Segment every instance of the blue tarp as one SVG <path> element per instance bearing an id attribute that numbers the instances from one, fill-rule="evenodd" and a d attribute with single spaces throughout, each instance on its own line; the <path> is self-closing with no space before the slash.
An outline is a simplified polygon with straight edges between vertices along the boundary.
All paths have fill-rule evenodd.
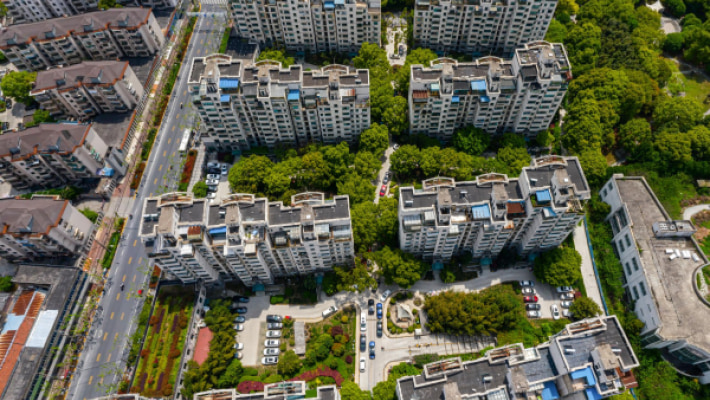
<path id="1" fill-rule="evenodd" d="M 219 227 L 217 228 L 213 228 L 209 230 L 209 234 L 211 235 L 220 234 L 225 234 L 226 232 L 226 227 Z"/>
<path id="2" fill-rule="evenodd" d="M 300 91 L 297 89 L 290 89 L 287 97 L 288 101 L 294 100 L 298 100 L 299 99 Z"/>
<path id="3" fill-rule="evenodd" d="M 540 190 L 536 191 L 536 196 L 538 204 L 539 203 L 550 202 L 551 200 L 551 196 L 549 190 L 545 189 L 546 190 Z"/>
<path id="4" fill-rule="evenodd" d="M 451 102 L 452 103 L 459 103 L 460 99 L 459 100 L 459 96 L 453 96 Z"/>
<path id="5" fill-rule="evenodd" d="M 557 215 L 555 211 L 550 207 L 545 207 L 545 209 L 549 214 L 550 217 L 555 217 Z"/>
<path id="6" fill-rule="evenodd" d="M 328 10 L 330 9 L 334 9 L 335 7 L 333 2 L 331 1 L 326 1 L 324 4 L 324 9 Z"/>
<path id="7" fill-rule="evenodd" d="M 24 315 L 16 315 L 11 313 L 8 314 L 4 325 L 1 333 L 4 334 L 8 331 L 12 330 L 17 331 L 22 323 L 25 317 Z"/>
<path id="8" fill-rule="evenodd" d="M 219 84 L 219 88 L 222 89 L 234 89 L 238 88 L 239 84 L 239 79 L 237 78 L 220 78 Z"/>
<path id="9" fill-rule="evenodd" d="M 491 214 L 490 212 L 490 208 L 487 204 L 483 204 L 483 205 L 472 206 L 472 214 L 474 219 L 479 219 L 490 218 Z"/>
<path id="10" fill-rule="evenodd" d="M 482 103 L 486 103 L 490 102 L 490 98 L 487 96 L 482 96 L 481 95 L 480 100 Z"/>
<path id="11" fill-rule="evenodd" d="M 595 388 L 587 388 L 585 392 L 588 399 L 589 400 L 600 400 L 603 398 L 602 397 Z"/>
<path id="12" fill-rule="evenodd" d="M 586 379 L 588 386 L 595 386 L 596 382 L 592 369 L 589 367 L 580 370 L 574 371 L 569 374 L 571 379 L 575 380 L 580 379 Z"/>
<path id="13" fill-rule="evenodd" d="M 227 95 L 224 94 L 220 96 L 220 102 L 228 102 L 230 101 L 230 97 L 231 96 Z"/>
<path id="14" fill-rule="evenodd" d="M 471 81 L 471 89 L 474 91 L 486 91 L 487 87 L 486 82 L 485 80 L 474 80 L 476 81 Z"/>
<path id="15" fill-rule="evenodd" d="M 547 381 L 549 382 L 545 382 L 543 391 L 542 392 L 542 400 L 555 400 L 559 399 L 559 394 L 556 386 L 554 382 L 552 381 Z"/>

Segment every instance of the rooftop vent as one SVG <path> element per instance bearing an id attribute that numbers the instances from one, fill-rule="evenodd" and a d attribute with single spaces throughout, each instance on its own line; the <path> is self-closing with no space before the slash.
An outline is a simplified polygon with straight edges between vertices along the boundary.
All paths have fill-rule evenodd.
<path id="1" fill-rule="evenodd" d="M 405 207 L 413 207 L 413 201 L 411 200 L 405 200 Z"/>

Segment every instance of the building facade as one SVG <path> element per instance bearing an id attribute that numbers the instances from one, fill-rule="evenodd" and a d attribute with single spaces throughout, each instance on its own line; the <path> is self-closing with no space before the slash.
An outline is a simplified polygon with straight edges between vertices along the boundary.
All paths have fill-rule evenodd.
<path id="1" fill-rule="evenodd" d="M 583 201 L 590 198 L 590 189 L 577 157 L 546 156 L 534 159 L 529 167 L 525 167 L 518 178 L 509 178 L 505 175 L 492 173 L 478 176 L 474 182 L 456 182 L 450 178 L 433 178 L 423 182 L 423 188 L 401 187 L 398 215 L 399 223 L 399 243 L 402 250 L 431 261 L 442 262 L 465 252 L 471 254 L 476 262 L 489 265 L 505 248 L 525 255 L 548 250 L 559 246 L 584 216 Z"/>
<path id="2" fill-rule="evenodd" d="M 397 380 L 396 393 L 399 400 L 424 399 L 512 400 L 600 399 L 623 393 L 628 389 L 639 387 L 632 370 L 640 365 L 631 345 L 616 316 L 603 316 L 583 320 L 567 325 L 563 331 L 551 337 L 549 341 L 533 348 L 526 348 L 520 343 L 489 350 L 484 357 L 473 361 L 463 362 L 460 357 L 439 360 L 425 365 L 421 375 L 403 377 Z"/>
<path id="3" fill-rule="evenodd" d="M 241 37 L 256 41 L 262 46 L 282 48 L 302 54 L 324 52 L 357 53 L 364 42 L 380 44 L 380 19 L 381 9 L 379 0 L 360 1 L 356 0 L 247 0 L 237 0 L 232 2 L 232 16 L 234 21 L 236 34 Z"/>
<path id="4" fill-rule="evenodd" d="M 442 54 L 449 52 L 465 53 L 477 56 L 493 54 L 506 56 L 525 43 L 544 39 L 558 0 L 518 1 L 481 0 L 416 0 L 414 10 L 414 20 L 413 35 L 416 46 L 428 48 Z"/>
<path id="5" fill-rule="evenodd" d="M 94 0 L 8 0 L 4 2 L 8 9 L 8 14 L 11 24 L 22 24 L 86 13 L 98 10 L 98 1 Z M 145 7 L 157 9 L 163 9 L 176 6 L 176 0 L 146 0 L 142 1 L 136 0 L 121 0 L 116 2 L 124 6 Z"/>
<path id="6" fill-rule="evenodd" d="M 265 198 L 256 198 L 250 194 L 235 194 L 222 199 L 219 204 L 211 204 L 203 199 L 194 199 L 182 193 L 171 193 L 160 197 L 147 199 L 144 205 L 141 229 L 141 236 L 150 256 L 159 267 L 186 283 L 201 281 L 206 283 L 239 280 L 248 286 L 273 283 L 275 278 L 311 274 L 330 270 L 334 265 L 348 265 L 354 263 L 354 249 L 348 196 L 335 196 L 333 200 L 325 201 L 323 193 L 303 193 L 292 197 L 292 206 L 285 206 L 280 202 L 270 202 Z"/>
<path id="7" fill-rule="evenodd" d="M 225 400 L 279 400 L 302 399 L 306 395 L 307 383 L 303 381 L 287 381 L 285 382 L 264 385 L 264 392 L 257 392 L 246 394 L 239 393 L 236 389 L 227 389 L 211 390 L 194 394 L 193 400 L 212 400 L 216 399 Z M 335 385 L 327 385 L 325 386 L 319 386 L 317 389 L 315 400 L 340 400 L 341 397 Z M 112 400 L 114 399 L 103 398 L 95 400 Z"/>
<path id="8" fill-rule="evenodd" d="M 129 65 L 128 61 L 87 61 L 62 68 L 39 71 L 30 94 L 40 105 L 42 109 L 48 111 L 53 118 L 74 118 L 82 120 L 107 112 L 127 112 L 135 107 L 139 103 L 144 91 L 142 85 Z"/>
<path id="9" fill-rule="evenodd" d="M 703 384 L 710 384 L 710 320 L 710 306 L 696 286 L 696 274 L 702 275 L 701 268 L 708 266 L 708 260 L 693 237 L 695 229 L 691 221 L 674 221 L 668 214 L 643 177 L 626 177 L 616 173 L 603 187 L 600 193 L 601 199 L 611 207 L 607 217 L 612 229 L 614 247 L 624 270 L 623 283 L 636 315 L 644 324 L 641 334 L 641 343 L 644 347 L 659 349 L 662 355 L 681 374 L 697 379 Z"/>
<path id="10" fill-rule="evenodd" d="M 166 40 L 150 8 L 117 8 L 103 11 L 92 12 L 64 18 L 55 18 L 40 22 L 9 26 L 0 30 L 0 49 L 19 70 L 34 71 L 42 70 L 58 65 L 78 64 L 83 60 L 112 60 L 122 57 L 148 57 L 158 52 Z"/>
<path id="11" fill-rule="evenodd" d="M 563 45 L 536 41 L 516 50 L 515 55 L 510 61 L 494 57 L 484 57 L 469 63 L 460 63 L 453 59 L 443 58 L 432 61 L 430 67 L 411 65 L 411 77 L 408 97 L 410 130 L 412 134 L 424 134 L 446 141 L 451 139 L 456 129 L 471 125 L 490 133 L 514 132 L 532 135 L 547 129 L 563 99 L 572 76 L 567 54 Z"/>
<path id="12" fill-rule="evenodd" d="M 97 180 L 111 172 L 126 173 L 122 154 L 115 149 L 109 147 L 90 125 L 67 123 L 45 123 L 22 131 L 10 132 L 0 136 L 0 177 L 11 185 L 15 190 L 40 189 L 81 183 L 93 179 Z"/>
<path id="13" fill-rule="evenodd" d="M 83 250 L 93 231 L 94 224 L 78 210 L 72 206 L 68 200 L 63 200 L 53 196 L 35 196 L 31 199 L 8 198 L 0 199 L 0 257 L 12 262 L 35 260 L 51 257 L 75 257 Z"/>
<path id="14" fill-rule="evenodd" d="M 369 80 L 369 71 L 362 69 L 353 70 L 343 65 L 331 65 L 316 71 L 303 71 L 301 65 L 293 65 L 283 69 L 279 63 L 267 60 L 255 63 L 220 55 L 194 59 L 189 85 L 193 102 L 203 123 L 201 138 L 207 148 L 225 150 L 246 150 L 255 146 L 266 146 L 272 148 L 278 145 L 302 146 L 314 142 L 333 144 L 343 142 L 354 143 L 361 132 L 370 127 Z"/>

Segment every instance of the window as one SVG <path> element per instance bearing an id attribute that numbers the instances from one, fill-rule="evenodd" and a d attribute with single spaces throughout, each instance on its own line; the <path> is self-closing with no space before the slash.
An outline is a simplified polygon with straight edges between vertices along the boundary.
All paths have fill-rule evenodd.
<path id="1" fill-rule="evenodd" d="M 620 248 L 619 253 L 623 253 L 625 249 L 624 246 L 623 241 L 621 240 L 619 240 L 618 244 L 619 250 Z"/>
<path id="2" fill-rule="evenodd" d="M 639 267 L 638 268 L 638 263 L 635 257 L 633 257 L 632 260 L 632 262 L 634 266 L 634 271 L 638 271 Z"/>
<path id="3" fill-rule="evenodd" d="M 641 293 L 642 296 L 646 296 L 647 292 L 646 291 L 645 286 L 643 282 L 641 282 L 640 281 L 639 286 Z"/>
<path id="4" fill-rule="evenodd" d="M 626 266 L 627 274 L 628 275 L 630 276 L 632 273 L 630 266 L 630 265 L 628 262 L 624 265 Z"/>
<path id="5" fill-rule="evenodd" d="M 635 286 L 633 287 L 632 288 L 633 292 L 633 296 L 634 300 L 638 300 L 639 296 L 638 291 L 636 286 Z"/>
<path id="6" fill-rule="evenodd" d="M 628 234 L 625 234 L 625 238 L 626 244 L 628 247 L 631 247 L 631 242 L 629 237 Z"/>

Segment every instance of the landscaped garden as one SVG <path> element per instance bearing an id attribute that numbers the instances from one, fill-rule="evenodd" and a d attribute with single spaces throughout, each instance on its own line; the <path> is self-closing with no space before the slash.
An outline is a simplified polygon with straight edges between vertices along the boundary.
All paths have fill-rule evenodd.
<path id="1" fill-rule="evenodd" d="M 143 345 L 131 392 L 153 397 L 170 396 L 173 391 L 188 327 L 194 304 L 194 291 L 183 288 L 171 287 L 163 290 L 159 293 L 154 311 L 148 322 L 148 331 Z"/>
<path id="2" fill-rule="evenodd" d="M 384 305 L 386 313 L 387 323 L 387 329 L 390 334 L 400 334 L 406 332 L 411 334 L 417 329 L 421 329 L 419 314 L 424 302 L 421 296 L 417 295 L 411 291 L 402 291 L 397 293 L 389 299 L 389 303 Z"/>
<path id="3" fill-rule="evenodd" d="M 125 221 L 125 218 L 118 218 L 114 223 L 114 231 L 110 237 L 108 245 L 106 246 L 106 250 L 102 259 L 101 264 L 104 269 L 110 268 L 116 252 L 118 244 L 120 240 Z"/>

